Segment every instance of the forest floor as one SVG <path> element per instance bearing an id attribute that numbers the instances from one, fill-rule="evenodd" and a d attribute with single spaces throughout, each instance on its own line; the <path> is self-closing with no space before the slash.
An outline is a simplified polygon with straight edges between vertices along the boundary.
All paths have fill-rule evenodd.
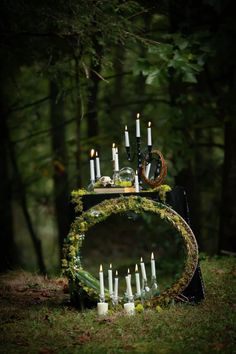
<path id="1" fill-rule="evenodd" d="M 35 354 L 76 353 L 177 353 L 185 354 L 206 353 L 236 353 L 236 259 L 225 257 L 208 257 L 201 261 L 201 268 L 205 285 L 206 299 L 198 305 L 178 304 L 163 308 L 160 312 L 150 310 L 128 317 L 119 312 L 103 318 L 98 317 L 95 309 L 80 312 L 70 305 L 66 278 L 54 278 L 50 279 L 21 271 L 9 273 L 0 277 L 0 353 L 12 354 L 21 353 Z"/>

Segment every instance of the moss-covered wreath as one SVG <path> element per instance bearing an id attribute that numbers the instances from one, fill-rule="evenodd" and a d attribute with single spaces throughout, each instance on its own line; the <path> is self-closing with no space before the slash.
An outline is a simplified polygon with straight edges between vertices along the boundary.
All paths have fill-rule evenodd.
<path id="1" fill-rule="evenodd" d="M 167 303 L 179 296 L 187 286 L 191 280 L 197 266 L 198 258 L 198 249 L 195 237 L 191 229 L 181 216 L 168 206 L 164 204 L 139 196 L 122 196 L 117 198 L 106 200 L 86 211 L 76 218 L 72 225 L 69 233 L 64 245 L 64 258 L 62 262 L 63 273 L 69 278 L 70 293 L 72 298 L 75 296 L 81 298 L 86 297 L 92 300 L 97 300 L 99 297 L 99 281 L 82 267 L 80 256 L 80 252 L 86 232 L 96 224 L 101 222 L 108 218 L 111 214 L 117 214 L 124 213 L 128 211 L 132 211 L 138 214 L 142 212 L 150 212 L 158 215 L 163 219 L 170 223 L 179 233 L 183 240 L 186 251 L 186 258 L 183 272 L 179 279 L 169 288 L 168 288 L 159 295 L 153 298 L 146 303 L 147 306 L 155 306 L 161 303 Z M 105 294 L 108 301 L 108 291 L 106 290 Z"/>

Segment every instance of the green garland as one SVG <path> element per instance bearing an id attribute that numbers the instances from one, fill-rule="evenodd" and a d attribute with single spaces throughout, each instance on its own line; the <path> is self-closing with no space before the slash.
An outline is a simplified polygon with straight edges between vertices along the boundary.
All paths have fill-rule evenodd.
<path id="1" fill-rule="evenodd" d="M 145 304 L 148 306 L 156 306 L 160 303 L 167 303 L 180 295 L 187 286 L 191 280 L 196 268 L 198 260 L 198 249 L 196 240 L 191 229 L 181 216 L 168 206 L 140 196 L 122 196 L 117 198 L 106 200 L 86 211 L 76 218 L 72 225 L 64 245 L 64 258 L 62 262 L 63 273 L 68 277 L 71 292 L 79 291 L 81 296 L 85 294 L 92 299 L 98 299 L 99 293 L 99 281 L 88 272 L 83 269 L 80 258 L 80 252 L 86 232 L 92 227 L 108 218 L 110 215 L 124 213 L 128 211 L 132 211 L 138 214 L 144 212 L 150 212 L 158 215 L 169 223 L 178 231 L 182 238 L 185 246 L 187 256 L 186 258 L 183 272 L 179 279 L 169 288 L 164 291 L 158 296 L 154 297 Z M 105 294 L 108 301 L 108 291 L 106 290 Z"/>

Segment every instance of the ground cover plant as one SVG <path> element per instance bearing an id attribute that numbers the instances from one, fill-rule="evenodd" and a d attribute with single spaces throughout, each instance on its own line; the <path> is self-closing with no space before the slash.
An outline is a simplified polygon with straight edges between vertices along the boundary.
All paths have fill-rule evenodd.
<path id="1" fill-rule="evenodd" d="M 70 305 L 66 278 L 49 278 L 19 271 L 1 275 L 0 306 L 1 319 L 0 342 L 0 353 L 39 353 L 43 354 L 64 353 L 202 353 L 236 353 L 235 341 L 236 337 L 235 325 L 236 321 L 235 309 L 236 285 L 236 265 L 235 258 L 227 257 L 202 257 L 201 267 L 205 284 L 206 298 L 202 303 L 195 305 L 180 303 L 165 307 L 138 313 L 133 317 L 124 316 L 122 312 L 112 313 L 102 319 L 98 317 L 95 309 L 91 309 L 80 312 Z"/>

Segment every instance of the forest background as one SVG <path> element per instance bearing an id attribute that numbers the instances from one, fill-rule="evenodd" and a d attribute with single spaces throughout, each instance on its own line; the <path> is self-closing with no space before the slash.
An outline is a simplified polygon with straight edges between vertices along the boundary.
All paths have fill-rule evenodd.
<path id="1" fill-rule="evenodd" d="M 236 78 L 235 44 L 236 30 L 232 1 L 207 0 L 197 1 L 120 1 L 116 0 L 76 1 L 24 1 L 2 0 L 0 6 L 1 11 L 0 34 L 0 125 L 1 142 L 0 149 L 0 219 L 1 231 L 0 272 L 17 267 L 46 273 L 56 273 L 60 268 L 61 247 L 73 219 L 70 202 L 70 191 L 89 185 L 89 152 L 92 147 L 100 152 L 102 175 L 112 175 L 111 146 L 115 141 L 120 151 L 121 166 L 127 165 L 124 143 L 124 125 L 129 126 L 133 145 L 136 112 L 141 113 L 141 124 L 144 138 L 148 121 L 152 121 L 154 145 L 163 152 L 168 165 L 168 176 L 166 182 L 172 186 L 182 185 L 187 191 L 192 227 L 198 240 L 200 251 L 210 254 L 223 253 L 235 254 L 236 250 L 234 231 L 236 227 L 236 102 L 235 98 Z"/>

